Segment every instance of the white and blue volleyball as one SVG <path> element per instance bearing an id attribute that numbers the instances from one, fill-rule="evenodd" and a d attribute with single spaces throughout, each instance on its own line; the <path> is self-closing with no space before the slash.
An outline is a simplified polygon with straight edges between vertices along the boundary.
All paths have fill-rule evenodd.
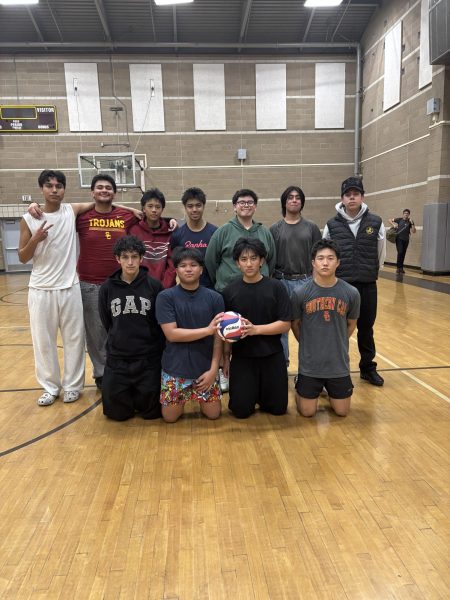
<path id="1" fill-rule="evenodd" d="M 231 342 L 235 342 L 240 339 L 244 332 L 244 325 L 240 314 L 236 312 L 232 311 L 228 311 L 224 313 L 218 326 L 218 330 L 220 337 L 226 341 Z"/>

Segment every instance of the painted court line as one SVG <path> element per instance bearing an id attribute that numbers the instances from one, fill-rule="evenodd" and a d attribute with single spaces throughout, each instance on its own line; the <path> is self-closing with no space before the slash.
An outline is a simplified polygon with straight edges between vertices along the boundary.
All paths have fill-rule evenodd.
<path id="1" fill-rule="evenodd" d="M 392 361 L 382 355 L 378 353 L 377 354 L 381 359 L 397 369 L 400 369 L 400 372 L 408 377 L 429 391 L 433 393 L 442 399 L 449 403 L 450 403 L 450 398 L 437 390 L 431 386 L 410 373 L 410 372 L 403 370 L 397 365 Z"/>
<path id="2" fill-rule="evenodd" d="M 377 356 L 384 361 L 412 380 L 420 385 L 440 398 L 450 404 L 450 398 L 423 381 L 416 377 L 416 376 L 405 370 L 402 370 L 401 367 L 386 357 L 377 352 Z M 356 343 L 355 339 L 352 340 Z"/>

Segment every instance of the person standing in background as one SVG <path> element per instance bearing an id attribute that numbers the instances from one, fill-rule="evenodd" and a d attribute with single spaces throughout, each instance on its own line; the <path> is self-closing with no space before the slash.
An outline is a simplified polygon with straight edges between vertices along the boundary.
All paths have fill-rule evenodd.
<path id="1" fill-rule="evenodd" d="M 204 258 L 206 253 L 209 242 L 213 234 L 216 230 L 217 226 L 205 221 L 203 217 L 206 203 L 206 197 L 204 192 L 199 188 L 193 187 L 185 190 L 182 196 L 181 201 L 184 206 L 186 217 L 186 223 L 177 229 L 173 234 L 171 240 L 171 244 L 172 250 L 179 247 L 188 248 L 195 248 L 199 250 Z M 213 284 L 208 274 L 206 267 L 203 267 L 203 271 L 200 280 L 200 285 L 213 289 Z"/>
<path id="2" fill-rule="evenodd" d="M 276 253 L 275 269 L 273 274 L 274 278 L 279 279 L 286 288 L 291 297 L 293 292 L 301 286 L 311 277 L 311 249 L 314 243 L 322 238 L 318 225 L 302 217 L 302 213 L 305 203 L 305 196 L 301 188 L 294 186 L 289 186 L 282 194 L 280 199 L 283 218 L 269 228 L 275 241 Z M 283 333 L 281 339 L 287 367 L 289 365 L 289 354 L 288 333 Z"/>
<path id="3" fill-rule="evenodd" d="M 389 221 L 397 231 L 397 234 L 395 240 L 397 252 L 397 268 L 396 272 L 399 274 L 405 273 L 404 268 L 404 261 L 410 238 L 411 233 L 416 234 L 416 228 L 414 223 L 410 217 L 410 209 L 403 209 L 403 217 L 389 219 Z"/>
<path id="4" fill-rule="evenodd" d="M 362 180 L 358 177 L 349 177 L 341 183 L 341 200 L 336 205 L 337 214 L 328 221 L 323 231 L 323 237 L 337 242 L 341 254 L 340 262 L 335 275 L 354 286 L 360 292 L 361 304 L 360 315 L 357 322 L 357 338 L 360 355 L 360 378 L 376 386 L 383 386 L 384 380 L 376 370 L 377 364 L 374 360 L 376 352 L 373 329 L 377 312 L 377 285 L 378 273 L 384 262 L 386 251 L 386 242 L 385 229 L 380 217 L 370 212 L 368 207 L 364 202 L 364 190 Z"/>
<path id="5" fill-rule="evenodd" d="M 165 289 L 172 287 L 176 284 L 176 272 L 172 260 L 171 239 L 172 233 L 167 220 L 161 217 L 166 203 L 164 195 L 158 188 L 152 188 L 144 193 L 141 199 L 141 205 L 144 217 L 141 221 L 130 228 L 129 234 L 135 236 L 143 242 L 146 249 L 142 264 L 148 269 L 150 276 L 159 281 Z"/>

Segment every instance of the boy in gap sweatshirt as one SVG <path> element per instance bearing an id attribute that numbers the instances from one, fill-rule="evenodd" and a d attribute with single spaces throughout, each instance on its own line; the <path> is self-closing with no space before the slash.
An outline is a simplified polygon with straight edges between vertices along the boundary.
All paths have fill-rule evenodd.
<path id="1" fill-rule="evenodd" d="M 159 397 L 160 390 L 161 358 L 164 346 L 164 337 L 155 317 L 155 303 L 157 295 L 162 289 L 161 283 L 150 277 L 147 268 L 141 265 L 145 251 L 144 243 L 134 236 L 129 235 L 121 238 L 115 244 L 113 252 L 121 268 L 111 275 L 101 287 L 99 295 L 99 311 L 102 322 L 108 333 L 106 347 L 107 357 L 102 386 L 103 413 L 111 419 L 121 421 L 131 418 L 137 413 L 145 419 L 155 419 L 161 416 Z"/>

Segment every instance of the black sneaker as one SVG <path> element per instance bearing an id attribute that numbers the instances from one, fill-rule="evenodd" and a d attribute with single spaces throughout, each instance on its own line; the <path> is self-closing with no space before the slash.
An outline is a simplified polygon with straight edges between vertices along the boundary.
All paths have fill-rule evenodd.
<path id="1" fill-rule="evenodd" d="M 102 389 L 102 383 L 103 377 L 102 376 L 94 378 L 95 383 L 97 388 L 100 390 Z"/>
<path id="2" fill-rule="evenodd" d="M 371 384 L 377 386 L 383 386 L 384 384 L 384 379 L 380 376 L 376 370 L 370 370 L 372 371 L 365 372 L 361 372 L 360 375 L 361 379 L 368 381 Z"/>

